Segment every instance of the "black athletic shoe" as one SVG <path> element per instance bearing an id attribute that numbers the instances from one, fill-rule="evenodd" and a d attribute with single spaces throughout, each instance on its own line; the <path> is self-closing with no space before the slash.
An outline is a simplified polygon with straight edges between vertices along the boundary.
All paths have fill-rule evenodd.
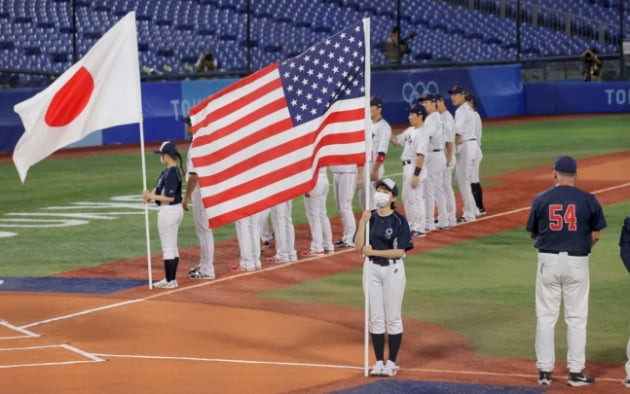
<path id="1" fill-rule="evenodd" d="M 538 384 L 541 385 L 550 385 L 552 381 L 552 376 L 551 372 L 541 371 L 539 373 Z"/>
<path id="2" fill-rule="evenodd" d="M 567 384 L 570 386 L 577 387 L 591 384 L 595 382 L 595 378 L 584 374 L 585 373 L 581 372 L 579 373 L 570 373 L 569 376 Z"/>

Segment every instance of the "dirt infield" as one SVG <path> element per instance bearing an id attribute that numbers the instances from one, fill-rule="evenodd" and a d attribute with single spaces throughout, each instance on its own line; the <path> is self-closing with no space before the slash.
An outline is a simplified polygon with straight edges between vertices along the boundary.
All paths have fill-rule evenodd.
<path id="1" fill-rule="evenodd" d="M 171 291 L 136 288 L 105 296 L 40 293 L 3 293 L 0 314 L 5 321 L 0 327 L 0 380 L 3 393 L 151 393 L 326 392 L 362 385 L 372 381 L 363 377 L 363 310 L 322 304 L 288 301 L 256 297 L 262 292 L 321 277 L 358 268 L 362 259 L 356 251 L 345 250 L 326 257 L 301 260 L 297 264 L 280 265 L 266 264 L 261 272 L 233 274 L 229 268 L 239 260 L 236 240 L 217 243 L 215 260 L 218 278 L 213 281 L 186 280 L 184 273 L 197 262 L 198 248 L 181 250 L 180 289 Z M 399 359 L 402 370 L 396 379 L 515 385 L 536 387 L 534 360 L 513 360 L 479 357 L 463 338 L 443 328 L 424 322 L 405 319 L 405 337 L 419 340 L 406 340 Z M 550 185 L 550 168 L 537 168 L 488 178 L 499 183 L 485 189 L 484 197 L 491 213 L 480 220 L 430 235 L 416 244 L 416 253 L 523 226 L 532 195 Z M 628 152 L 580 160 L 579 187 L 595 192 L 603 205 L 630 199 L 630 188 L 625 169 L 630 167 Z M 146 257 L 64 273 L 58 276 L 77 277 L 146 278 Z M 578 389 L 581 393 L 616 392 L 623 374 L 623 366 L 588 363 L 589 371 L 598 377 L 597 385 Z M 309 237 L 306 225 L 296 228 L 297 249 L 306 248 Z M 158 273 L 163 267 L 159 256 L 153 256 L 153 270 Z M 568 391 L 565 385 L 553 383 L 551 393 Z M 333 232 L 339 235 L 341 226 L 338 219 L 333 219 Z M 264 256 L 272 256 L 273 250 L 263 249 Z"/>

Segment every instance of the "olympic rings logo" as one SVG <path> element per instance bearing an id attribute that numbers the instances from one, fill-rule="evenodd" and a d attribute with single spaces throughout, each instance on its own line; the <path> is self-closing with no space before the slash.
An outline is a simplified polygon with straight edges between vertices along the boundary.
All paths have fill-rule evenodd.
<path id="1" fill-rule="evenodd" d="M 402 87 L 402 96 L 404 101 L 410 105 L 415 102 L 423 95 L 426 93 L 439 93 L 439 89 L 438 85 L 436 81 L 430 81 L 426 83 L 419 81 L 414 84 L 410 82 L 405 82 Z"/>

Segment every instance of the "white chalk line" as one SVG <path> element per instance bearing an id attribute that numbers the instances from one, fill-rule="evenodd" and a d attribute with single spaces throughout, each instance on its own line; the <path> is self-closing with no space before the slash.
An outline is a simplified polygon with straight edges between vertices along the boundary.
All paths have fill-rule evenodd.
<path id="1" fill-rule="evenodd" d="M 14 339 L 25 338 L 39 337 L 40 335 L 28 330 L 22 327 L 18 327 L 12 324 L 5 320 L 1 320 L 0 325 L 2 325 L 12 330 L 22 333 L 24 335 L 16 336 L 12 336 L 0 337 L 0 340 Z"/>
<path id="2" fill-rule="evenodd" d="M 52 345 L 40 345 L 32 346 L 14 347 L 0 348 L 0 352 L 7 351 L 26 351 L 31 350 L 54 349 L 60 348 L 78 354 L 83 357 L 89 360 L 54 361 L 56 362 L 24 363 L 0 365 L 0 369 L 16 368 L 21 367 L 53 366 L 85 363 L 102 362 L 105 360 L 91 353 L 82 350 L 68 344 L 54 344 Z"/>

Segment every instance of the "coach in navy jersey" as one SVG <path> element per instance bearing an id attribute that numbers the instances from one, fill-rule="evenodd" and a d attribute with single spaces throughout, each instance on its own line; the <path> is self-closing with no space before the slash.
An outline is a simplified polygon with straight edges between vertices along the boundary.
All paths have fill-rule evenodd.
<path id="1" fill-rule="evenodd" d="M 555 186 L 539 194 L 534 198 L 526 227 L 535 241 L 534 245 L 538 250 L 538 257 L 535 295 L 537 322 L 535 345 L 539 375 L 538 384 L 550 384 L 555 361 L 554 333 L 561 302 L 564 301 L 568 348 L 567 361 L 569 371 L 568 386 L 581 386 L 593 383 L 595 379 L 584 374 L 587 318 L 588 314 L 589 278 L 589 255 L 592 247 L 598 240 L 602 229 L 607 226 L 601 206 L 594 195 L 574 187 L 577 170 L 577 162 L 569 156 L 560 156 L 555 162 L 553 169 Z"/>

